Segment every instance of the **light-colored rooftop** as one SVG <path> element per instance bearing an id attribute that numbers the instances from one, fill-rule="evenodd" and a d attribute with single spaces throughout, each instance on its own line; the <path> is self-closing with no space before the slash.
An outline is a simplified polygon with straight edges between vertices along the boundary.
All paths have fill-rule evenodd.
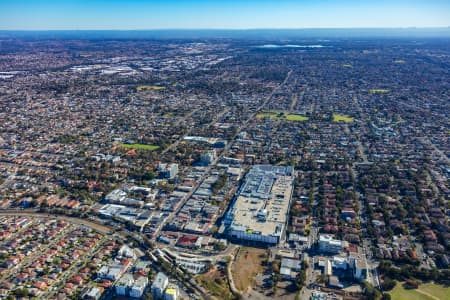
<path id="1" fill-rule="evenodd" d="M 234 218 L 232 224 L 233 229 L 245 231 L 249 233 L 259 233 L 263 235 L 281 235 L 287 219 L 293 185 L 292 169 L 289 167 L 275 167 L 262 165 L 258 165 L 253 167 L 246 177 L 246 181 L 240 191 L 233 208 Z"/>
<path id="2" fill-rule="evenodd" d="M 171 295 L 175 295 L 177 291 L 175 288 L 167 288 L 165 292 L 166 294 Z"/>

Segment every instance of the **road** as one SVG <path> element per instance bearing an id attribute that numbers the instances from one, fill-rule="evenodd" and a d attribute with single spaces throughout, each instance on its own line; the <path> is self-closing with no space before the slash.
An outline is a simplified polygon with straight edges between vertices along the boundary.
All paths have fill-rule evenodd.
<path id="1" fill-rule="evenodd" d="M 251 120 L 255 119 L 256 115 L 265 107 L 272 98 L 275 93 L 284 85 L 285 85 L 293 71 L 289 71 L 286 76 L 283 82 L 272 90 L 272 91 L 266 98 L 258 108 L 238 127 L 235 134 L 232 138 L 230 143 L 227 144 L 220 155 L 208 166 L 203 174 L 197 182 L 193 189 L 188 193 L 184 200 L 175 211 L 170 214 L 169 216 L 155 233 L 154 235 L 156 239 L 160 232 L 165 225 L 170 223 L 175 217 L 194 193 L 196 192 L 203 182 L 207 177 L 220 159 L 228 153 L 237 137 L 243 129 L 244 131 L 247 127 Z"/>
<path id="2" fill-rule="evenodd" d="M 239 290 L 236 288 L 232 274 L 232 267 L 234 262 L 236 258 L 236 254 L 238 253 L 239 249 L 239 247 L 236 247 L 234 253 L 232 253 L 231 260 L 229 264 L 227 266 L 227 276 L 231 291 L 235 294 L 241 294 Z"/>
<path id="3" fill-rule="evenodd" d="M 39 296 L 38 299 L 50 299 L 57 293 L 59 289 L 55 288 L 54 290 L 55 285 L 61 283 L 65 283 L 67 279 L 71 276 L 75 274 L 80 270 L 102 249 L 102 246 L 107 238 L 103 237 L 103 238 L 99 240 L 95 246 L 88 253 L 84 258 L 76 263 L 71 265 L 69 268 L 59 275 L 57 279 L 49 286 L 47 291 Z"/>
<path id="4" fill-rule="evenodd" d="M 358 217 L 361 222 L 362 244 L 362 249 L 364 257 L 363 256 L 365 266 L 367 271 L 366 280 L 372 285 L 379 288 L 380 287 L 378 275 L 374 269 L 372 263 L 372 258 L 373 256 L 371 248 L 372 246 L 372 241 L 368 237 L 370 236 L 367 232 L 367 220 L 365 210 L 365 204 L 361 195 L 357 192 L 357 198 L 359 209 L 357 213 Z M 351 169 L 352 175 L 355 180 L 355 186 L 356 184 L 356 180 L 358 177 L 357 171 L 355 169 L 356 165 L 354 164 Z"/>
<path id="5" fill-rule="evenodd" d="M 7 187 L 10 183 L 15 182 L 9 178 L 11 177 L 9 177 L 5 179 L 1 185 L 0 183 L 0 189 L 2 189 L 2 190 Z"/>
<path id="6" fill-rule="evenodd" d="M 308 267 L 306 275 L 306 280 L 305 285 L 300 292 L 301 299 L 310 299 L 312 294 L 313 290 L 307 287 L 316 282 L 316 275 L 314 269 L 314 255 L 310 255 L 312 256 L 308 256 Z M 308 237 L 308 248 L 313 249 L 318 237 L 319 232 L 319 228 L 316 220 L 313 217 L 311 221 L 310 233 Z M 314 250 L 312 250 L 312 254 Z"/>
<path id="7" fill-rule="evenodd" d="M 38 248 L 34 249 L 32 253 L 28 255 L 16 265 L 12 268 L 4 271 L 5 273 L 0 278 L 0 283 L 6 282 L 15 277 L 20 270 L 32 264 L 36 259 L 42 255 L 48 250 L 59 242 L 70 230 L 70 225 L 56 235 L 52 237 L 51 241 L 47 244 L 41 244 Z"/>
<path id="8" fill-rule="evenodd" d="M 183 141 L 185 137 L 191 135 L 192 133 L 195 129 L 195 127 L 191 127 L 184 135 L 177 140 L 162 151 L 160 155 L 163 155 L 169 151 L 174 149 Z M 227 108 L 213 118 L 212 119 L 210 123 L 208 123 L 208 127 L 216 123 L 225 113 L 229 111 L 229 109 Z M 181 119 L 185 119 L 192 115 L 196 112 L 202 108 L 197 108 L 199 109 L 194 110 L 188 114 L 184 117 Z M 176 123 L 180 123 L 184 120 L 180 120 Z"/>
<path id="9" fill-rule="evenodd" d="M 106 235 L 125 240 L 130 236 L 142 244 L 143 244 L 146 238 L 141 236 L 141 234 L 132 232 L 125 229 L 121 229 L 121 232 L 114 232 L 116 228 L 112 228 L 87 220 L 64 216 L 60 215 L 56 215 L 27 210 L 4 210 L 0 212 L 0 216 L 27 216 L 37 218 L 53 218 L 62 219 L 70 223 L 86 226 Z M 45 249 L 38 249 L 41 251 L 36 251 L 35 255 L 28 257 L 18 265 L 14 267 L 14 270 L 19 267 L 31 264 L 37 257 L 43 253 L 43 250 L 49 248 L 58 242 L 60 239 L 58 238 L 46 245 Z M 202 298 L 200 299 L 208 299 L 210 298 L 203 289 L 198 288 L 192 278 L 189 284 Z M 225 255 L 233 250 L 233 248 L 229 248 L 221 255 Z M 10 277 L 15 274 L 10 272 L 6 276 Z M 56 236 L 60 237 L 65 232 L 61 232 Z M 77 267 L 80 264 L 75 264 L 73 268 Z M 0 282 L 2 282 L 4 278 L 0 278 Z M 223 257 L 218 255 L 216 258 Z M 68 277 L 69 273 L 66 273 Z M 91 257 L 96 254 L 94 253 Z"/>
<path id="10" fill-rule="evenodd" d="M 444 152 L 439 149 L 436 145 L 432 143 L 428 137 L 422 137 L 418 139 L 425 145 L 431 146 L 437 154 L 439 154 L 442 160 L 443 160 L 448 164 L 450 165 L 450 159 L 446 156 Z"/>
<path id="11" fill-rule="evenodd" d="M 240 132 L 245 129 L 261 110 L 263 110 L 277 91 L 285 85 L 293 71 L 289 71 L 286 76 L 283 82 L 273 89 L 271 93 L 266 97 L 259 107 L 256 108 L 254 112 L 250 114 L 248 118 L 238 127 L 234 136 L 232 137 L 231 142 L 226 145 L 220 156 L 215 159 L 211 165 L 207 167 L 205 171 L 194 187 L 188 195 L 182 205 L 167 218 L 165 224 L 171 221 L 181 209 L 186 201 L 196 192 L 204 180 L 210 173 L 220 159 L 228 153 L 237 137 Z M 101 233 L 109 235 L 109 234 L 113 233 L 114 229 L 91 221 L 59 215 L 52 215 L 35 211 L 23 210 L 10 210 L 8 211 L 0 211 L 0 216 L 27 216 L 41 218 L 47 218 L 49 217 L 62 219 L 74 224 L 83 225 L 94 229 Z M 203 289 L 198 289 L 197 285 L 192 278 L 189 283 L 203 298 L 210 298 Z M 219 259 L 228 256 L 234 249 L 233 247 L 229 247 L 225 252 L 213 257 Z M 139 240 L 142 240 L 140 233 L 128 233 Z M 183 139 L 181 139 L 168 147 L 175 147 Z M 216 122 L 217 119 L 227 111 L 224 111 L 211 122 Z M 70 271 L 63 274 L 65 274 L 62 280 L 71 274 Z M 53 290 L 48 293 L 43 295 L 53 294 Z M 118 235 L 117 231 L 114 235 Z M 39 254 L 43 253 L 39 250 Z M 77 263 L 73 268 L 78 265 Z"/>
<path id="12" fill-rule="evenodd" d="M 33 225 L 31 221 L 30 223 L 20 228 L 18 231 L 14 232 L 1 241 L 2 244 L 4 244 L 9 241 L 16 238 L 18 236 L 24 231 L 32 225 Z"/>
<path id="13" fill-rule="evenodd" d="M 292 96 L 290 108 L 290 112 L 294 112 L 295 110 L 296 105 L 298 100 L 298 96 L 297 94 L 293 94 Z"/>
<path id="14" fill-rule="evenodd" d="M 183 284 L 177 275 L 172 277 L 182 286 L 189 288 L 197 293 L 197 295 L 203 297 L 199 299 L 212 299 L 212 298 L 208 293 L 208 291 L 207 291 L 196 282 L 194 278 L 190 277 L 189 280 L 185 280 Z M 167 274 L 171 274 L 163 269 L 160 264 L 155 262 L 154 266 L 158 272 L 163 272 Z M 159 257 L 166 261 L 167 263 L 171 264 L 173 263 L 164 258 L 156 254 L 157 251 L 154 251 L 152 255 L 156 257 Z M 180 269 L 177 265 L 176 270 L 177 270 L 183 273 L 185 272 Z"/>
<path id="15" fill-rule="evenodd" d="M 357 143 L 357 147 L 359 154 L 363 161 L 363 162 L 367 163 L 368 161 L 367 156 L 364 151 L 364 148 L 360 140 L 358 138 L 356 142 Z M 346 134 L 350 137 L 351 133 L 350 129 L 349 128 L 348 124 L 345 124 L 344 130 Z"/>
<path id="16" fill-rule="evenodd" d="M 64 220 L 74 224 L 83 225 L 87 227 L 91 228 L 103 234 L 108 234 L 112 233 L 112 229 L 106 226 L 90 221 L 83 219 L 75 218 L 62 215 L 55 215 L 47 213 L 43 213 L 31 210 L 0 210 L 0 216 L 27 216 L 37 218 L 55 218 Z"/>

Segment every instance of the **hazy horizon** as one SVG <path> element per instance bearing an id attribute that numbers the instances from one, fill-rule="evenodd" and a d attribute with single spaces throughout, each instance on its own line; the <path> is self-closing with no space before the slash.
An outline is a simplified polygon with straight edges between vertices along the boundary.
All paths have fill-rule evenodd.
<path id="1" fill-rule="evenodd" d="M 59 1 L 43 0 L 6 0 L 0 2 L 0 30 L 156 30 L 179 29 L 198 30 L 205 29 L 228 30 L 273 29 L 284 29 L 375 28 L 425 28 L 448 27 L 450 23 L 450 1 L 438 0 L 383 0 L 379 1 L 335 0 L 322 1 L 304 0 L 239 0 L 218 1 L 196 0 L 167 0 L 163 1 L 123 0 L 63 0 Z"/>
<path id="2" fill-rule="evenodd" d="M 161 29 L 139 30 L 33 30 L 0 30 L 0 38 L 11 37 L 41 39 L 150 39 L 168 39 L 172 38 L 179 39 L 229 38 L 246 39 L 255 39 L 271 41 L 276 41 L 302 39 L 322 39 L 345 38 L 445 38 L 446 41 L 450 36 L 450 28 L 446 27 L 440 28 L 322 28 L 288 29 Z"/>

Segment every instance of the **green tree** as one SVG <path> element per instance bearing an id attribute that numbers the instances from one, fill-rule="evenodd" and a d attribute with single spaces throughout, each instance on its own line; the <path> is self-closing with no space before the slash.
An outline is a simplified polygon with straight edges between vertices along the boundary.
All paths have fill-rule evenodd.
<path id="1" fill-rule="evenodd" d="M 18 297 L 28 297 L 29 293 L 29 292 L 27 288 L 24 288 L 20 289 L 20 288 L 16 290 L 15 289 L 14 294 Z"/>
<path id="2" fill-rule="evenodd" d="M 367 300 L 376 300 L 381 299 L 381 292 L 375 288 L 369 283 L 367 282 L 365 282 L 363 283 L 364 287 L 364 294 Z"/>
<path id="3" fill-rule="evenodd" d="M 396 281 L 386 276 L 383 279 L 383 283 L 381 284 L 382 288 L 382 290 L 386 291 L 390 291 L 391 290 L 395 287 L 396 283 Z"/>
<path id="4" fill-rule="evenodd" d="M 387 293 L 383 293 L 382 296 L 381 300 L 391 300 L 391 295 Z"/>

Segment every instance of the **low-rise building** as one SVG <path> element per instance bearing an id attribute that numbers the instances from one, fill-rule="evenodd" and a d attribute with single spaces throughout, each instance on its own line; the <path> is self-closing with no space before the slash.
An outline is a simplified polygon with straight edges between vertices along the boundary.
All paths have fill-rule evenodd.
<path id="1" fill-rule="evenodd" d="M 296 271 L 300 271 L 301 269 L 302 263 L 300 260 L 287 258 L 282 258 L 281 263 L 281 268 L 288 268 L 291 270 Z"/>
<path id="2" fill-rule="evenodd" d="M 267 165 L 255 165 L 246 176 L 246 180 L 238 192 L 238 196 L 226 217 L 224 223 L 228 228 L 228 235 L 230 239 L 244 242 L 257 243 L 267 245 L 277 245 L 285 235 L 287 217 L 290 205 L 292 195 L 294 174 L 292 167 L 275 166 Z"/>
<path id="3" fill-rule="evenodd" d="M 91 288 L 86 288 L 86 290 L 80 294 L 80 296 L 82 299 L 89 300 L 98 300 L 102 296 L 104 289 L 101 287 L 93 287 Z"/>

